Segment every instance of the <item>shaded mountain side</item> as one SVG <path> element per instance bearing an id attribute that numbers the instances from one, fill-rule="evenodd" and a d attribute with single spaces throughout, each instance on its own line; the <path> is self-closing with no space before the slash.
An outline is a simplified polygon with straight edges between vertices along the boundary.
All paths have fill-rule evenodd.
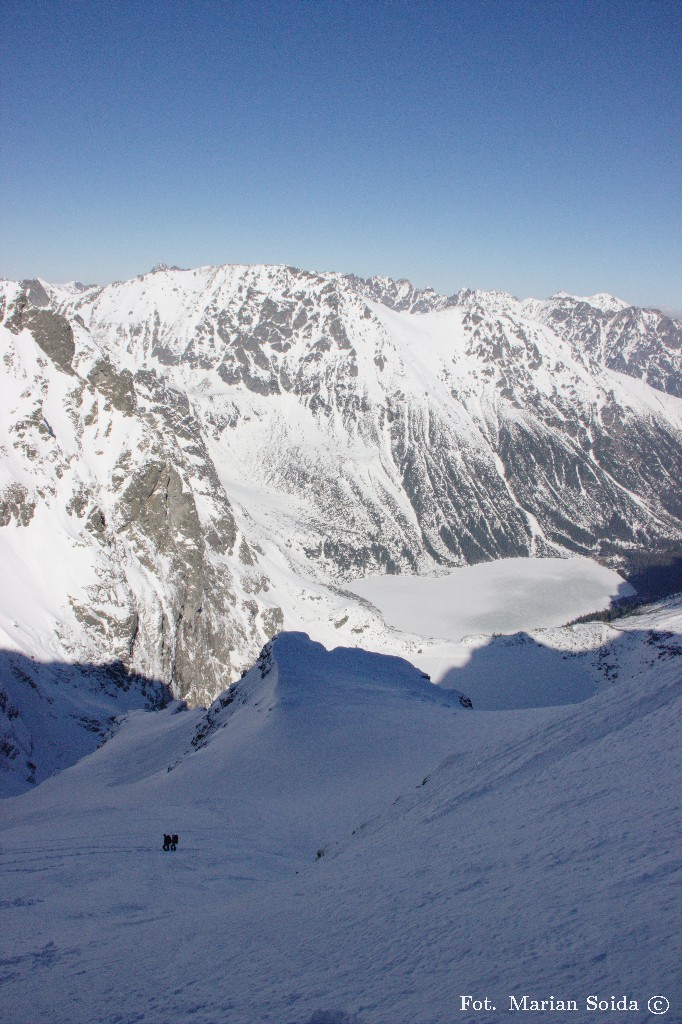
<path id="1" fill-rule="evenodd" d="M 44 663 L 13 651 L 0 651 L 0 793 L 4 796 L 22 792 L 83 758 L 105 741 L 119 717 L 134 709 L 154 710 L 166 707 L 172 702 L 171 690 L 162 682 L 129 673 L 120 661 L 105 665 L 51 662 Z"/>
<path id="2" fill-rule="evenodd" d="M 681 546 L 677 545 L 671 551 L 658 553 L 632 552 L 628 557 L 626 563 L 621 570 L 621 574 L 635 589 L 642 600 L 651 601 L 682 593 L 682 563 Z"/>
<path id="3" fill-rule="evenodd" d="M 675 662 L 682 672 L 682 635 L 667 629 L 635 629 L 636 615 L 627 620 L 628 629 L 606 625 L 597 632 L 588 626 L 599 621 L 594 617 L 587 619 L 581 636 L 580 625 L 566 628 L 566 635 L 576 634 L 574 642 L 557 645 L 557 630 L 537 631 L 532 635 L 521 632 L 507 636 L 491 637 L 487 644 L 474 650 L 466 665 L 450 669 L 438 683 L 445 688 L 452 686 L 469 694 L 476 710 L 502 710 L 569 705 L 586 700 L 605 687 L 653 670 L 659 665 Z"/>
<path id="4" fill-rule="evenodd" d="M 633 588 L 636 593 L 615 596 L 611 600 L 609 607 L 600 611 L 579 616 L 566 625 L 571 625 L 593 621 L 604 621 L 608 622 L 636 613 L 637 609 L 644 610 L 651 603 L 682 595 L 682 558 L 678 554 L 680 547 L 676 543 L 659 552 L 634 552 L 629 555 L 625 565 L 619 570 L 627 585 Z"/>

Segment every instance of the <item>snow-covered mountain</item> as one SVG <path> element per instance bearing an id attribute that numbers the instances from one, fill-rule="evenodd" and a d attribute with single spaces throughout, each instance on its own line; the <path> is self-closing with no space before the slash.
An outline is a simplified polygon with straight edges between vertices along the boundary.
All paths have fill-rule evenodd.
<path id="1" fill-rule="evenodd" d="M 682 605 L 679 598 L 610 624 L 594 622 L 488 644 L 471 659 L 483 660 L 491 694 L 499 685 L 507 711 L 463 707 L 458 691 L 477 671 L 452 673 L 451 689 L 434 686 L 406 662 L 349 648 L 327 651 L 301 634 L 283 633 L 266 646 L 254 667 L 210 708 L 129 713 L 102 748 L 20 797 L 4 800 L 0 870 L 7 881 L 0 916 L 8 951 L 0 962 L 0 1017 L 21 1024 L 50 1019 L 66 1024 L 105 1024 L 138 1019 L 153 1024 L 278 1022 L 285 1024 L 498 1024 L 509 1013 L 509 996 L 576 1000 L 570 1019 L 586 1024 L 596 1017 L 585 1001 L 629 997 L 628 1020 L 647 1021 L 647 1000 L 656 993 L 670 1000 L 670 1019 L 680 1019 L 679 912 L 676 902 L 675 824 L 680 820 L 679 723 Z M 538 706 L 528 674 L 508 672 L 512 657 L 527 664 L 532 643 L 544 653 L 546 696 L 567 706 Z M 466 994 L 489 998 L 496 1011 L 461 1005 Z M 180 834 L 177 852 L 163 853 L 160 841 L 166 831 Z"/>
<path id="2" fill-rule="evenodd" d="M 184 708 L 183 704 L 173 701 L 169 688 L 158 680 L 151 680 L 131 673 L 120 663 L 97 665 L 42 660 L 11 650 L 0 650 L 0 797 L 22 793 L 93 752 L 108 738 L 118 719 L 134 710 L 157 710 L 165 707 Z"/>
<path id="3" fill-rule="evenodd" d="M 607 296 L 521 301 L 505 294 L 463 291 L 449 298 L 400 282 L 274 267 L 224 266 L 185 270 L 163 267 L 129 281 L 101 287 L 6 281 L 0 285 L 2 388 L 0 419 L 0 548 L 5 584 L 0 602 L 2 646 L 51 661 L 114 662 L 171 686 L 176 696 L 208 703 L 248 666 L 266 641 L 282 628 L 302 629 L 331 646 L 339 642 L 410 654 L 410 645 L 398 646 L 378 611 L 345 588 L 366 574 L 440 572 L 459 565 L 515 556 L 585 554 L 617 566 L 633 551 L 674 549 L 681 535 L 682 403 L 681 325 L 653 311 L 637 310 Z"/>

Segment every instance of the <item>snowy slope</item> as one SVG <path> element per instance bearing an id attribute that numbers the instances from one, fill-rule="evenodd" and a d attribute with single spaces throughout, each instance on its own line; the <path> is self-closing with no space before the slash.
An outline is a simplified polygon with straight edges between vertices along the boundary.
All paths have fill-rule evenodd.
<path id="1" fill-rule="evenodd" d="M 481 693 L 481 666 L 491 669 L 496 680 L 500 678 L 499 666 L 489 664 L 489 657 L 506 656 L 497 639 L 491 652 L 487 633 L 508 633 L 518 629 L 528 630 L 542 644 L 546 628 L 588 611 L 609 607 L 610 600 L 630 589 L 617 574 L 586 559 L 509 560 L 456 569 L 443 576 L 370 578 L 352 584 L 361 601 L 370 596 L 372 603 L 356 605 L 356 593 L 339 591 L 336 620 L 326 624 L 320 615 L 321 595 L 316 602 L 301 591 L 302 610 L 285 606 L 285 617 L 294 623 L 307 615 L 316 631 L 331 646 L 350 619 L 354 638 L 368 637 L 375 649 L 390 654 L 399 650 L 435 680 L 446 682 L 454 667 L 466 665 L 468 685 L 476 693 L 476 706 L 489 707 L 490 696 Z M 0 698 L 3 760 L 0 792 L 4 795 L 20 792 L 85 755 L 101 742 L 113 719 L 132 707 L 155 705 L 168 699 L 165 686 L 127 673 L 121 661 L 101 666 L 54 661 L 47 646 L 39 648 L 35 633 L 17 637 L 37 653 L 27 656 L 16 649 L 0 653 Z M 575 700 L 572 682 L 567 689 L 547 688 L 542 655 L 518 667 L 524 681 L 523 692 L 533 707 Z M 27 587 L 26 620 L 36 622 L 36 594 L 41 594 L 40 577 L 32 578 L 17 564 L 16 580 Z M 495 695 L 493 706 L 519 707 L 509 660 L 504 664 L 508 685 Z M 6 592 L 6 620 L 18 629 L 17 586 Z M 528 673 L 539 675 L 539 689 L 528 689 Z M 50 638 L 49 624 L 46 620 L 44 637 Z M 433 633 L 450 639 L 434 640 Z"/>
<path id="2" fill-rule="evenodd" d="M 590 994 L 606 1000 L 626 994 L 639 1005 L 632 1017 L 611 1012 L 608 1020 L 653 1020 L 646 1006 L 649 996 L 666 992 L 674 1020 L 682 1010 L 678 965 L 680 952 L 679 861 L 675 847 L 675 823 L 680 821 L 679 761 L 680 673 L 678 632 L 674 658 L 662 653 L 650 671 L 634 669 L 613 688 L 530 729 L 526 735 L 444 762 L 417 791 L 357 834 L 339 843 L 337 858 L 323 862 L 318 883 L 323 916 L 333 903 L 324 896 L 333 892 L 338 919 L 362 907 L 356 951 L 344 966 L 356 976 L 356 1001 L 343 1000 L 343 981 L 332 997 L 332 1004 L 357 1009 L 370 1003 L 369 1020 L 500 1022 L 510 1011 L 510 997 L 575 999 L 579 1009 L 565 1018 L 583 1022 L 594 1019 L 585 1002 Z M 453 1014 L 465 993 L 488 995 L 498 1012 Z M 320 936 L 322 957 L 341 937 L 342 927 Z M 373 949 L 372 959 L 362 957 L 361 948 Z M 547 1014 L 529 1014 L 531 1020 L 545 1019 Z M 345 903 L 338 892 L 353 893 Z M 404 913 L 390 916 L 396 904 Z M 391 930 L 380 927 L 391 919 Z"/>
<path id="3" fill-rule="evenodd" d="M 403 662 L 347 649 L 328 653 L 301 635 L 284 634 L 264 650 L 256 667 L 208 711 L 132 713 L 101 749 L 31 792 L 3 802 L 4 826 L 0 859 L 7 895 L 0 910 L 5 943 L 0 1010 L 17 1024 L 56 1019 L 63 1024 L 113 1024 L 118 1021 L 254 1024 L 440 1024 L 452 1020 L 498 1024 L 507 1013 L 462 1013 L 459 996 L 487 995 L 506 1012 L 509 995 L 576 999 L 581 1007 L 569 1019 L 586 1024 L 585 997 L 627 993 L 640 1007 L 628 1020 L 648 1021 L 647 997 L 665 993 L 679 1018 L 679 919 L 672 886 L 679 867 L 673 845 L 674 823 L 679 820 L 678 754 L 682 608 L 678 600 L 617 623 L 566 629 L 565 646 L 573 645 L 574 697 L 583 696 L 585 672 L 601 679 L 592 697 L 567 707 L 517 711 L 467 710 Z M 181 842 L 175 855 L 160 851 L 161 832 L 178 830 Z M 589 630 L 605 630 L 599 644 Z"/>
<path id="4" fill-rule="evenodd" d="M 118 718 L 135 709 L 156 709 L 175 704 L 167 686 L 159 681 L 128 673 L 119 662 L 99 665 L 40 660 L 14 651 L 1 650 L 0 655 L 0 749 L 0 795 L 6 796 L 19 794 L 91 753 L 105 741 Z"/>

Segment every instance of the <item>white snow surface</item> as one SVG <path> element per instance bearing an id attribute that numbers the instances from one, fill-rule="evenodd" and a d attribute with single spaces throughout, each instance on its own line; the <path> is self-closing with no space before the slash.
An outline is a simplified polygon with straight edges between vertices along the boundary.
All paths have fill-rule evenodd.
<path id="1" fill-rule="evenodd" d="M 662 993 L 671 1001 L 670 1021 L 681 1019 L 677 829 L 680 819 L 679 746 L 682 601 L 677 599 L 610 625 L 595 623 L 544 633 L 553 666 L 569 665 L 575 700 L 569 706 L 500 711 L 469 710 L 402 660 L 345 649 L 328 652 L 301 634 L 281 634 L 237 687 L 205 711 L 132 712 L 102 748 L 27 794 L 4 801 L 0 865 L 3 877 L 0 1017 L 15 1024 L 130 1024 L 219 1024 L 449 1024 L 497 1024 L 506 1019 L 510 997 L 576 999 L 580 1010 L 565 1016 L 527 1013 L 527 1020 L 651 1021 L 646 999 Z M 625 994 L 638 1003 L 637 1013 L 588 1013 L 585 998 Z M 460 997 L 489 995 L 496 1012 L 462 1012 Z M 161 834 L 179 832 L 178 851 L 161 851 Z"/>
<path id="2" fill-rule="evenodd" d="M 560 625 L 582 615 L 609 607 L 612 598 L 630 596 L 635 592 L 616 572 L 586 558 L 507 559 L 460 568 L 440 576 L 374 576 L 355 581 L 346 588 L 368 600 L 380 610 L 387 623 L 396 629 L 447 640 L 459 640 L 470 634 L 512 633 L 516 631 Z"/>
<path id="3" fill-rule="evenodd" d="M 606 293 L 598 293 L 591 296 L 577 296 L 564 292 L 560 292 L 551 297 L 556 299 L 567 298 L 579 302 L 583 302 L 595 308 L 608 312 L 620 311 L 629 307 L 629 303 L 621 299 Z"/>

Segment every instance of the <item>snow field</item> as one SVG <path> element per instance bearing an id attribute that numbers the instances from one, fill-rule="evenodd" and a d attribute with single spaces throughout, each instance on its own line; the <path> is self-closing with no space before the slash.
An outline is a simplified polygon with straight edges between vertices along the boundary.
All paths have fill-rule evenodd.
<path id="1" fill-rule="evenodd" d="M 620 622 L 601 639 L 568 631 L 596 668 L 604 651 L 621 672 L 587 700 L 566 707 L 487 712 L 462 710 L 455 693 L 433 687 L 405 662 L 346 648 L 329 653 L 300 634 L 283 634 L 238 686 L 231 702 L 193 711 L 133 712 L 100 750 L 22 797 L 5 801 L 0 863 L 5 882 L 1 932 L 13 938 L 1 965 L 0 1012 L 17 1024 L 59 1020 L 60 1024 L 185 1023 L 348 1024 L 501 1024 L 501 1013 L 469 1015 L 458 1010 L 459 994 L 481 992 L 505 1008 L 509 994 L 573 998 L 627 992 L 644 1008 L 649 994 L 664 993 L 679 1010 L 679 911 L 674 886 L 680 872 L 673 841 L 680 812 L 678 731 L 680 603 L 668 605 Z M 168 830 L 181 834 L 176 854 L 161 852 L 161 835 Z M 594 1016 L 576 1012 L 570 1020 L 587 1024 Z M 586 667 L 573 658 L 576 675 Z"/>

